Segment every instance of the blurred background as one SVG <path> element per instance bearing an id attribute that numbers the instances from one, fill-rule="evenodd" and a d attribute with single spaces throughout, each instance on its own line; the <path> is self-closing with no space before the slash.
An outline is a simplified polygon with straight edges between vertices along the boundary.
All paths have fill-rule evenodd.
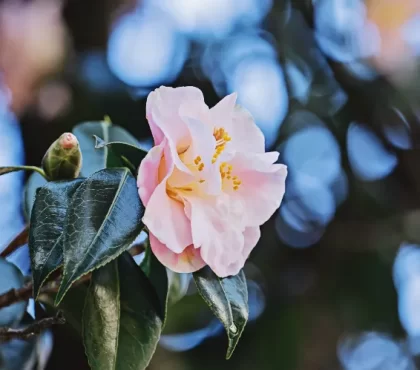
<path id="1" fill-rule="evenodd" d="M 202 90 L 210 107 L 225 95 L 237 91 L 239 103 L 249 110 L 266 136 L 267 150 L 279 150 L 281 162 L 288 165 L 287 191 L 281 208 L 263 228 L 262 237 L 245 269 L 249 280 L 251 320 L 231 361 L 224 360 L 227 341 L 221 327 L 197 295 L 187 274 L 178 279 L 180 298 L 170 309 L 167 328 L 149 369 L 170 370 L 222 369 L 261 370 L 412 370 L 420 367 L 420 132 L 420 0 L 206 0 L 4 0 L 0 2 L 0 165 L 25 164 L 39 165 L 45 150 L 59 135 L 82 121 L 101 120 L 106 115 L 132 133 L 147 148 L 152 144 L 145 116 L 146 95 L 157 86 L 196 86 Z M 45 335 L 37 350 L 48 369 L 88 369 L 81 343 L 66 324 Z M 26 179 L 22 173 L 0 177 L 0 250 L 23 226 L 22 195 Z M 14 259 L 23 272 L 28 269 L 27 251 L 23 250 Z M 10 353 L 10 349 L 0 348 L 0 353 Z M 22 365 L 15 365 L 16 370 L 28 369 Z"/>

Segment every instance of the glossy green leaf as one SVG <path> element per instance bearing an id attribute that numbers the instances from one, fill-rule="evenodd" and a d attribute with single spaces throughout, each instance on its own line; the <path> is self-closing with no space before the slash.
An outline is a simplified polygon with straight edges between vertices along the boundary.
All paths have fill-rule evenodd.
<path id="1" fill-rule="evenodd" d="M 34 203 L 37 189 L 41 187 L 47 183 L 47 180 L 38 173 L 32 173 L 29 177 L 27 182 L 25 186 L 24 201 L 24 211 L 27 222 L 30 220 L 31 211 Z"/>
<path id="2" fill-rule="evenodd" d="M 18 289 L 22 287 L 24 283 L 24 278 L 20 270 L 13 264 L 9 262 L 4 259 L 0 258 L 0 295 L 12 289 Z M 0 309 L 0 326 L 14 326 L 19 323 L 23 316 L 26 310 L 27 302 L 23 301 L 4 308 Z"/>
<path id="3" fill-rule="evenodd" d="M 43 176 L 45 176 L 44 172 L 41 168 L 34 166 L 11 166 L 7 167 L 0 167 L 0 176 L 6 174 L 10 173 L 24 170 L 25 171 L 33 171 L 37 172 Z"/>
<path id="4" fill-rule="evenodd" d="M 144 208 L 139 198 L 136 181 L 127 168 L 104 169 L 89 177 L 76 191 L 70 203 L 63 233 L 64 262 L 63 279 L 56 299 L 57 305 L 74 282 L 87 273 L 104 265 L 117 257 L 128 248 L 140 233 L 143 227 L 142 219 L 144 212 Z"/>
<path id="5" fill-rule="evenodd" d="M 135 145 L 130 144 L 123 142 L 106 142 L 99 137 L 95 136 L 96 141 L 95 146 L 96 149 L 106 149 L 108 146 L 118 159 L 120 164 L 127 167 L 135 174 L 141 162 L 147 154 L 147 152 Z M 115 165 L 110 165 L 108 156 L 108 167 L 115 167 Z"/>
<path id="6" fill-rule="evenodd" d="M 83 338 L 87 356 L 92 370 L 126 370 L 131 369 L 141 370 L 147 367 L 152 357 L 158 343 L 163 325 L 156 294 L 150 282 L 128 253 L 125 253 L 116 260 L 93 272 L 91 283 L 87 297 L 83 317 Z"/>
<path id="7" fill-rule="evenodd" d="M 79 186 L 83 183 L 84 179 L 76 179 L 67 181 L 50 182 L 38 189 L 31 217 L 31 225 L 29 235 L 29 247 L 31 259 L 31 265 L 33 276 L 34 296 L 37 297 L 39 293 L 39 289 L 50 274 L 63 264 L 63 254 L 62 237 L 67 211 L 71 198 Z"/>
<path id="8" fill-rule="evenodd" d="M 242 270 L 238 275 L 225 278 L 218 278 L 211 269 L 207 267 L 193 274 L 196 285 L 199 292 L 211 310 L 224 326 L 228 336 L 229 343 L 226 358 L 229 359 L 233 353 L 247 322 L 249 313 L 248 306 L 248 296 L 247 285 L 245 275 Z"/>
<path id="9" fill-rule="evenodd" d="M 73 132 L 76 136 L 79 142 L 83 157 L 83 164 L 81 172 L 82 176 L 87 177 L 98 171 L 111 166 L 107 166 L 108 154 L 109 149 L 105 147 L 101 150 L 95 149 L 95 144 L 94 135 L 95 135 L 101 138 L 106 142 L 110 142 L 115 141 L 127 143 L 136 146 L 139 142 L 128 132 L 122 128 L 105 121 L 95 121 L 91 122 L 84 122 L 74 127 Z"/>
<path id="10" fill-rule="evenodd" d="M 145 253 L 145 257 L 140 265 L 141 268 L 146 276 L 148 277 L 154 288 L 158 297 L 160 305 L 160 313 L 163 318 L 164 323 L 166 319 L 167 306 L 168 300 L 168 277 L 166 269 L 157 259 L 151 251 L 150 247 L 148 247 Z"/>

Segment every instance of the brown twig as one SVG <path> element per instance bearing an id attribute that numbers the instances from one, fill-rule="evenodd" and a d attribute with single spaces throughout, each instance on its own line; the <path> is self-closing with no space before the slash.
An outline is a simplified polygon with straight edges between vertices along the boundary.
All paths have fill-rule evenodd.
<path id="1" fill-rule="evenodd" d="M 21 288 L 17 289 L 12 289 L 0 295 L 0 309 L 9 306 L 18 302 L 25 301 L 33 297 L 33 285 L 31 281 L 30 281 Z M 57 276 L 56 280 L 49 282 L 43 286 L 40 290 L 39 295 L 44 294 L 53 294 L 57 293 L 60 285 L 61 276 Z M 140 254 L 144 251 L 144 244 L 138 244 L 133 246 L 130 250 L 130 254 L 133 256 Z M 76 286 L 84 283 L 90 280 L 92 274 L 87 274 L 75 282 L 72 286 Z"/>
<path id="2" fill-rule="evenodd" d="M 129 252 L 131 255 L 132 256 L 136 256 L 140 254 L 145 251 L 145 247 L 144 243 L 134 244 L 130 249 Z"/>
<path id="3" fill-rule="evenodd" d="M 12 289 L 0 295 L 0 309 L 11 305 L 21 301 L 25 301 L 33 297 L 33 285 L 31 281 L 20 289 Z M 52 294 L 57 293 L 60 285 L 58 281 L 52 281 L 40 289 L 40 294 Z M 91 274 L 87 274 L 75 282 L 72 286 L 76 286 L 84 283 L 90 280 Z"/>
<path id="4" fill-rule="evenodd" d="M 54 325 L 60 324 L 64 324 L 66 321 L 61 311 L 58 311 L 55 317 L 51 317 L 42 319 L 31 324 L 24 328 L 18 329 L 3 327 L 5 328 L 0 328 L 0 342 L 5 342 L 9 341 L 13 339 L 18 339 L 25 340 L 29 339 Z"/>
<path id="5" fill-rule="evenodd" d="M 10 255 L 14 252 L 19 248 L 27 243 L 28 243 L 29 229 L 29 224 L 27 224 L 23 230 L 17 235 L 16 236 L 6 248 L 1 252 L 0 257 L 5 258 Z"/>

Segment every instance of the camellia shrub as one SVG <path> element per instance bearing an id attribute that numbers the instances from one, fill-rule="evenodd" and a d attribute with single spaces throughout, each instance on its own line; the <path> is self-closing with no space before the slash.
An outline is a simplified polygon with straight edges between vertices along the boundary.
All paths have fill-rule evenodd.
<path id="1" fill-rule="evenodd" d="M 126 131 L 107 120 L 100 122 L 85 122 L 75 127 L 72 133 L 64 133 L 49 147 L 40 167 L 0 167 L 0 175 L 21 170 L 36 171 L 29 179 L 24 203 L 30 225 L 1 253 L 3 258 L 28 242 L 31 260 L 31 277 L 24 278 L 18 269 L 5 260 L 0 260 L 0 273 L 14 276 L 15 285 L 0 296 L 0 341 L 30 338 L 52 325 L 66 321 L 78 327 L 91 369 L 145 369 L 150 362 L 160 337 L 168 312 L 168 269 L 175 273 L 192 273 L 198 291 L 208 306 L 225 327 L 229 341 L 227 359 L 231 356 L 247 323 L 248 313 L 248 299 L 246 278 L 242 269 L 260 236 L 260 226 L 267 221 L 280 205 L 285 190 L 286 166 L 277 163 L 278 152 L 266 153 L 263 135 L 248 112 L 236 104 L 236 93 L 228 96 L 210 110 L 206 105 L 201 91 L 193 87 L 171 88 L 162 87 L 149 94 L 146 110 L 155 145 L 147 152 L 139 148 L 137 140 Z M 28 323 L 22 323 L 27 302 L 31 297 L 41 303 L 52 316 Z M 135 244 L 141 231 L 148 233 L 146 241 Z M 142 253 L 144 257 L 139 266 L 134 257 Z"/>

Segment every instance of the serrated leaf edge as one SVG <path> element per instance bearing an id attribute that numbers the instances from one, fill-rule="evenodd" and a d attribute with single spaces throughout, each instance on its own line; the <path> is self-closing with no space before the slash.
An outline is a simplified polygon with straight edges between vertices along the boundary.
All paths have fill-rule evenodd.
<path id="1" fill-rule="evenodd" d="M 67 262 L 65 253 L 63 253 L 64 265 L 63 277 L 60 284 L 59 290 L 55 299 L 55 305 L 58 306 L 68 291 L 75 282 L 84 276 L 95 270 L 99 269 L 100 267 L 104 266 L 121 255 L 126 250 L 122 250 L 117 254 L 112 256 L 106 259 L 100 264 L 82 274 L 76 279 L 69 284 L 68 282 L 67 286 L 63 292 L 61 292 L 63 285 L 64 278 L 68 275 L 65 270 L 65 266 Z M 117 195 L 122 186 L 127 180 L 130 173 L 127 168 L 123 168 L 125 173 L 124 181 L 120 183 L 116 193 Z M 110 213 L 109 209 L 104 219 L 105 221 Z M 101 226 L 97 233 L 102 229 L 105 222 L 102 222 Z M 115 203 L 109 208 L 113 210 Z M 82 264 L 80 260 L 76 268 Z M 104 170 L 100 170 L 95 173 L 99 172 Z M 73 272 L 72 277 L 73 279 L 74 274 Z M 96 235 L 94 239 L 96 241 Z M 87 247 L 87 251 L 90 249 Z M 133 237 L 133 242 L 135 239 Z M 93 242 L 89 244 L 92 245 Z M 131 246 L 130 242 L 129 248 Z M 86 252 L 84 256 L 88 253 Z"/>

